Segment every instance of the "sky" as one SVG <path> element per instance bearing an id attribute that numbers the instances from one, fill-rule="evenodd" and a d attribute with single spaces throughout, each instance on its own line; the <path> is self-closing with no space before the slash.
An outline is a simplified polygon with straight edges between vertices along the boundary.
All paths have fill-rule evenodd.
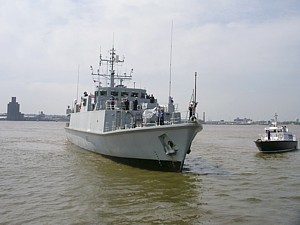
<path id="1" fill-rule="evenodd" d="M 256 120 L 269 120 L 277 113 L 280 120 L 293 120 L 300 119 L 300 7 L 300 1 L 296 0 L 164 0 L 116 0 L 112 1 L 92 0 L 0 0 L 0 113 L 7 111 L 7 105 L 14 95 L 21 106 L 21 112 L 25 114 L 43 112 L 49 115 L 58 114 L 63 116 L 67 107 L 77 97 L 77 80 L 79 75 L 79 93 L 92 92 L 95 87 L 91 75 L 90 66 L 97 68 L 100 53 L 105 56 L 113 44 L 120 56 L 125 56 L 125 62 L 122 68 L 128 74 L 133 67 L 133 79 L 137 88 L 146 88 L 149 94 L 154 94 L 162 105 L 168 102 L 171 44 L 172 43 L 171 94 L 180 111 L 186 111 L 194 88 L 194 75 L 197 71 L 197 89 L 198 113 L 202 118 L 202 112 L 206 112 L 206 120 L 232 120 L 238 117 Z M 133 82 L 126 82 L 125 85 L 132 88 Z M 171 41 L 171 29 L 173 22 L 172 42 Z"/>

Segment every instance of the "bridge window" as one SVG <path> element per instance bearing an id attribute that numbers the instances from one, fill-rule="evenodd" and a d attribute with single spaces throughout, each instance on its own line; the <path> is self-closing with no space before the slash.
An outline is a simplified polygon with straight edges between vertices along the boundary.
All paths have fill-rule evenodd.
<path id="1" fill-rule="evenodd" d="M 117 97 L 119 93 L 118 91 L 111 91 L 111 95 Z"/>
<path id="2" fill-rule="evenodd" d="M 121 97 L 128 97 L 128 92 L 121 92 Z"/>
<path id="3" fill-rule="evenodd" d="M 100 91 L 100 96 L 107 96 L 107 91 Z"/>
<path id="4" fill-rule="evenodd" d="M 134 92 L 132 92 L 131 95 L 131 97 L 138 97 L 138 93 Z"/>

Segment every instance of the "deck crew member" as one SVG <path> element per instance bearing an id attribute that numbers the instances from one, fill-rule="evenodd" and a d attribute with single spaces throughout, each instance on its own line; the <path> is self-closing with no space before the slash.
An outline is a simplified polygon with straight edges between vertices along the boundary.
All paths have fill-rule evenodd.
<path id="1" fill-rule="evenodd" d="M 159 107 L 156 113 L 157 121 L 157 125 L 164 125 L 164 111 L 160 108 Z"/>
<path id="2" fill-rule="evenodd" d="M 133 110 L 137 110 L 138 104 L 137 96 L 133 102 Z"/>

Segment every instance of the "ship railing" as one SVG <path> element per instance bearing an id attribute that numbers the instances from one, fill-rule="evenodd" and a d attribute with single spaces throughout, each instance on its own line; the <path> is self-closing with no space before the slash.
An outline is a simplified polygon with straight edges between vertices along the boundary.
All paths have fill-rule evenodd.
<path id="1" fill-rule="evenodd" d="M 197 117 L 198 115 L 197 113 L 190 118 L 188 118 L 189 114 L 185 111 L 181 112 L 177 112 L 171 113 L 169 117 L 165 117 L 161 118 L 153 117 L 152 119 L 148 119 L 144 118 L 142 120 L 138 119 L 134 116 L 133 117 L 130 122 L 131 123 L 125 123 L 122 119 L 117 123 L 116 121 L 106 122 L 105 125 L 104 132 L 119 130 L 128 129 L 133 129 L 139 127 L 146 127 L 157 126 L 172 125 L 184 123 L 188 123 L 192 122 L 197 121 Z M 187 115 L 185 119 L 182 119 L 180 115 L 184 114 L 185 113 Z"/>
<path id="2" fill-rule="evenodd" d="M 260 140 L 265 141 L 266 139 L 266 135 L 264 134 L 258 134 L 258 140 Z"/>
<path id="3" fill-rule="evenodd" d="M 196 121 L 198 117 L 198 113 L 189 118 L 189 112 L 187 111 L 184 111 L 180 112 L 173 112 L 169 118 L 164 117 L 164 118 L 162 121 L 161 119 L 156 117 L 155 121 L 153 120 L 147 121 L 145 118 L 143 121 L 142 126 L 152 126 L 159 125 L 157 126 L 164 125 L 170 125 L 184 123 L 189 123 L 192 121 Z M 182 119 L 180 115 L 184 115 L 182 114 L 186 114 L 186 115 L 185 119 Z"/>
<path id="4" fill-rule="evenodd" d="M 267 138 L 269 137 L 265 134 L 260 134 L 259 137 L 260 140 L 264 141 L 268 141 L 269 140 L 269 141 L 274 140 L 273 137 L 270 137 L 270 139 Z"/>
<path id="5" fill-rule="evenodd" d="M 293 135 L 293 141 L 297 141 L 297 139 L 296 135 Z"/>
<path id="6" fill-rule="evenodd" d="M 116 109 L 117 101 L 115 100 L 107 100 L 105 103 L 105 108 L 108 110 L 112 110 Z"/>
<path id="7" fill-rule="evenodd" d="M 107 122 L 105 123 L 104 132 L 107 132 L 112 130 L 112 126 L 110 129 L 109 122 Z"/>
<path id="8" fill-rule="evenodd" d="M 275 141 L 290 140 L 294 140 L 296 138 L 294 134 L 291 139 L 289 136 L 285 136 L 285 134 L 281 132 L 277 132 L 275 133 L 271 133 L 271 134 L 269 137 L 268 134 L 262 134 L 260 135 L 260 139 L 266 141 Z"/>
<path id="9" fill-rule="evenodd" d="M 160 107 L 166 112 L 171 111 L 178 112 L 179 105 L 177 104 L 173 104 L 169 105 L 168 103 L 163 103 L 158 106 Z M 171 106 L 170 108 L 168 107 Z"/>

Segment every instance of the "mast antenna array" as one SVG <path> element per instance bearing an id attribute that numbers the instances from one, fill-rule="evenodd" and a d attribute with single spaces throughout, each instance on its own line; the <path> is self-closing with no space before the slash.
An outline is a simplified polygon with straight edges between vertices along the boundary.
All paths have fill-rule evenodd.
<path id="1" fill-rule="evenodd" d="M 90 66 L 92 76 L 98 78 L 98 81 L 94 79 L 94 82 L 99 82 L 99 87 L 101 83 L 100 80 L 101 76 L 102 77 L 108 80 L 110 80 L 110 87 L 114 87 L 115 85 L 115 80 L 119 80 L 121 85 L 124 80 L 131 80 L 132 78 L 133 69 L 131 69 L 131 71 L 129 75 L 125 73 L 121 74 L 116 73 L 116 68 L 122 63 L 125 61 L 125 57 L 123 55 L 123 59 L 120 59 L 119 55 L 116 54 L 116 50 L 113 46 L 112 48 L 109 52 L 110 56 L 109 58 L 102 58 L 102 54 L 100 53 L 99 69 L 98 69 L 96 73 L 94 71 L 92 66 Z M 101 73 L 100 71 L 100 67 L 106 65 L 111 69 L 109 69 L 109 73 Z"/>

